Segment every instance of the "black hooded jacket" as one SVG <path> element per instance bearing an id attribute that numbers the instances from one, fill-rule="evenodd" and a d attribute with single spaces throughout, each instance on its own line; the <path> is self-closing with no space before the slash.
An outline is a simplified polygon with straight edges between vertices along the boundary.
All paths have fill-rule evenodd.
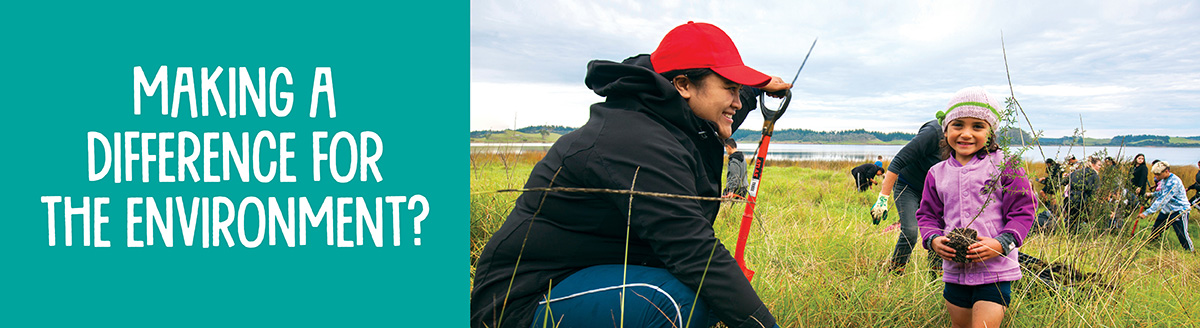
<path id="1" fill-rule="evenodd" d="M 876 176 L 878 172 L 884 169 L 878 166 L 873 163 L 866 163 L 856 167 L 851 170 L 851 176 L 855 177 L 856 180 L 861 186 L 865 181 L 873 179 Z"/>
<path id="2" fill-rule="evenodd" d="M 1132 189 L 1137 190 L 1139 187 L 1142 194 L 1148 191 L 1147 184 L 1148 186 L 1148 170 L 1146 165 L 1143 162 L 1142 164 L 1134 166 L 1131 179 Z"/>
<path id="3" fill-rule="evenodd" d="M 530 327 L 537 301 L 541 300 L 549 286 L 588 266 L 624 263 L 627 221 L 629 226 L 628 264 L 665 268 L 681 282 L 696 291 L 713 312 L 730 327 L 772 327 L 775 321 L 725 247 L 715 236 L 712 226 L 719 208 L 719 202 L 645 196 L 600 193 L 530 192 L 522 194 L 501 228 L 491 237 L 477 262 L 471 299 L 471 327 Z M 525 187 L 578 187 L 644 191 L 718 198 L 724 146 L 711 123 L 696 117 L 670 82 L 653 71 L 648 55 L 639 55 L 618 63 L 607 61 L 590 61 L 585 84 L 607 100 L 591 106 L 589 120 L 583 127 L 560 138 L 532 171 Z M 521 262 L 513 273 L 518 256 Z"/>

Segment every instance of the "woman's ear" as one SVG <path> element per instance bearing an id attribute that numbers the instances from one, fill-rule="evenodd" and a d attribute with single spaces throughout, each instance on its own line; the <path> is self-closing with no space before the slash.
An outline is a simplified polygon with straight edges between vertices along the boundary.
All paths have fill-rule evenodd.
<path id="1" fill-rule="evenodd" d="M 672 82 L 675 88 L 680 94 L 684 99 L 690 99 L 694 90 L 695 86 L 686 76 L 682 75 L 678 75 L 673 78 Z"/>

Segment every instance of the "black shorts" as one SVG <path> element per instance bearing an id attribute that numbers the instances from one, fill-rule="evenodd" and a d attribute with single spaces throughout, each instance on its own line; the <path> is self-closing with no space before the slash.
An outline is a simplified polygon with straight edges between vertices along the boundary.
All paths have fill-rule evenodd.
<path id="1" fill-rule="evenodd" d="M 947 282 L 943 293 L 944 298 L 953 305 L 963 308 L 972 308 L 974 303 L 978 301 L 989 301 L 1007 307 L 1011 299 L 1011 282 L 1000 282 L 973 286 L 956 284 Z"/>

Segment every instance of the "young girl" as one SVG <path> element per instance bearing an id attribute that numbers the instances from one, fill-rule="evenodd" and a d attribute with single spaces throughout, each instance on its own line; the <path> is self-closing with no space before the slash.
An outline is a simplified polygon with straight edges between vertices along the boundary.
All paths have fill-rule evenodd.
<path id="1" fill-rule="evenodd" d="M 1005 161 L 994 136 L 998 120 L 998 102 L 981 88 L 973 87 L 957 91 L 944 112 L 938 113 L 944 133 L 942 144 L 944 161 L 933 166 L 926 176 L 922 199 L 916 215 L 924 247 L 943 257 L 946 305 L 953 327 L 999 327 L 1010 300 L 1011 282 L 1021 278 L 1017 247 L 1021 246 L 1034 221 L 1036 206 L 1035 196 L 1023 169 L 1016 167 L 1016 161 Z M 965 257 L 969 263 L 953 262 L 956 250 L 946 244 L 951 240 L 945 236 L 956 228 L 971 228 L 978 232 L 975 242 L 968 247 Z"/>

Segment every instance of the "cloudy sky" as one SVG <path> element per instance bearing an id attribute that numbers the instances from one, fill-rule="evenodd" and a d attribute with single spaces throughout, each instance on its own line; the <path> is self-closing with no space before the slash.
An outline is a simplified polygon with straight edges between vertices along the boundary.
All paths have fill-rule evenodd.
<path id="1" fill-rule="evenodd" d="M 1035 128 L 1049 137 L 1069 135 L 1082 124 L 1086 137 L 1106 138 L 1122 134 L 1200 135 L 1200 1 L 650 1 L 545 1 L 471 0 L 471 130 L 500 129 L 545 124 L 578 127 L 587 121 L 589 105 L 602 100 L 583 85 L 586 63 L 591 59 L 620 60 L 633 55 L 652 52 L 668 30 L 689 20 L 713 23 L 727 32 L 737 45 L 746 64 L 766 73 L 791 79 L 815 37 L 820 39 L 793 90 L 795 96 L 787 115 L 776 124 L 777 129 L 841 130 L 863 128 L 870 130 L 912 132 L 945 106 L 953 92 L 968 86 L 982 86 L 997 96 L 1010 96 L 1000 39 L 1003 34 L 1015 94 Z M 762 115 L 752 115 L 745 127 L 758 129 Z"/>

